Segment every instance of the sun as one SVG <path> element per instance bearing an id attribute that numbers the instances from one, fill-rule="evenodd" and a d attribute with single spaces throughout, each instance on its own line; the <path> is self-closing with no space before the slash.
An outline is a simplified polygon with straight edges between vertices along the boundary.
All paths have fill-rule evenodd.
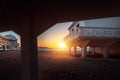
<path id="1" fill-rule="evenodd" d="M 64 42 L 60 42 L 59 45 L 60 48 L 66 48 L 66 44 Z"/>

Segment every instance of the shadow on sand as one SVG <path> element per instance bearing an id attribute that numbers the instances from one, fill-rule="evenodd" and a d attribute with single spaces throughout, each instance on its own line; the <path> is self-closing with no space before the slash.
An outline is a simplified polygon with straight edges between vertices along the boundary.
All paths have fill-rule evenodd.
<path id="1" fill-rule="evenodd" d="M 83 59 L 77 56 L 78 57 L 74 57 L 65 52 L 56 51 L 52 52 L 43 51 L 39 51 L 38 55 L 39 65 L 39 80 L 120 80 L 120 54 L 118 57 L 118 54 L 112 55 L 110 55 L 110 58 L 105 59 L 99 54 L 100 55 L 96 54 L 95 56 L 88 55 L 88 58 Z M 0 80 L 21 80 L 21 61 L 20 52 L 12 51 L 8 52 L 0 52 Z"/>

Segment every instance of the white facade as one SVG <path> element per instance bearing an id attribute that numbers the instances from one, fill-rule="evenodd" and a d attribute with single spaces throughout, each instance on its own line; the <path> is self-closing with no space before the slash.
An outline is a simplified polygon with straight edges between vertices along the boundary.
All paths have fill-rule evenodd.
<path id="1" fill-rule="evenodd" d="M 17 41 L 17 37 L 16 39 L 13 35 L 9 34 L 11 35 L 0 36 L 0 45 L 1 49 L 6 50 L 17 50 L 18 45 Z"/>
<path id="2" fill-rule="evenodd" d="M 112 27 L 116 28 L 120 28 L 120 17 L 110 17 L 108 18 L 102 18 L 96 19 L 86 20 L 80 21 L 80 26 L 84 26 L 95 27 L 101 27 L 99 28 L 104 27 L 108 27 L 108 28 Z M 81 25 L 81 23 L 82 23 L 82 24 Z"/>
<path id="3" fill-rule="evenodd" d="M 98 19 L 88 20 L 73 22 L 73 24 L 68 28 L 69 32 L 69 37 L 72 39 L 79 37 L 99 37 L 97 38 L 101 37 L 116 38 L 120 38 L 120 17 L 111 17 L 113 18 L 108 18 Z"/>

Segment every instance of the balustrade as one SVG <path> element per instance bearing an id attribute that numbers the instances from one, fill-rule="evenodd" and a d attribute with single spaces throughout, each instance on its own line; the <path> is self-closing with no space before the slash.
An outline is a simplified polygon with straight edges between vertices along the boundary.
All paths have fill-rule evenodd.
<path id="1" fill-rule="evenodd" d="M 83 38 L 81 37 L 86 37 L 91 38 L 89 37 L 94 38 L 120 38 L 120 28 L 116 28 L 112 27 L 108 28 L 110 27 L 85 27 L 79 26 L 79 30 L 78 28 L 75 30 L 73 31 L 75 31 L 73 36 L 71 31 L 64 39 L 65 41 L 68 40 L 72 40 L 79 37 Z"/>

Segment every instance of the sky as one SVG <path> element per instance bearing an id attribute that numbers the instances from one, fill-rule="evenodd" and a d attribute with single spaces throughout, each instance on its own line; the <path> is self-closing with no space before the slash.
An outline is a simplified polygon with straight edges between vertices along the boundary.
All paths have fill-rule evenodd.
<path id="1" fill-rule="evenodd" d="M 60 47 L 59 44 L 60 43 L 64 40 L 63 39 L 69 32 L 67 29 L 69 28 L 72 23 L 73 22 L 65 22 L 61 23 L 58 23 L 52 26 L 50 27 L 52 28 L 50 28 L 38 36 L 37 39 L 38 47 L 42 47 L 55 48 L 59 48 Z M 0 35 L 4 36 L 10 34 L 16 37 L 18 40 L 17 42 L 21 44 L 20 37 L 21 36 L 15 33 L 15 32 L 11 30 L 11 31 L 0 32 Z"/>
<path id="2" fill-rule="evenodd" d="M 59 44 L 60 43 L 64 40 L 62 39 L 69 34 L 69 31 L 67 30 L 71 25 L 73 22 L 63 22 L 61 23 L 57 23 L 49 28 L 49 29 L 44 32 L 37 37 L 37 41 L 38 47 L 42 47 L 55 48 L 59 48 L 60 47 Z M 18 40 L 18 43 L 20 43 L 20 36 L 13 31 L 6 31 L 4 32 L 0 32 L 0 35 L 4 36 L 10 34 L 14 35 Z M 119 23 L 118 17 L 113 17 L 113 18 L 106 18 L 105 21 L 105 22 L 109 23 L 108 22 L 110 22 L 109 25 L 111 22 L 111 21 L 116 24 L 113 25 L 115 25 Z M 93 21 L 90 23 L 94 23 L 95 26 L 96 19 L 93 20 L 89 20 L 91 21 L 87 20 L 88 21 L 90 21 L 88 22 Z M 106 19 L 107 19 L 109 20 L 106 21 Z M 100 23 L 99 21 L 97 24 Z M 104 22 L 103 20 L 102 23 Z M 115 18 L 115 22 L 114 20 Z"/>
<path id="3" fill-rule="evenodd" d="M 71 22 L 64 22 L 62 23 L 58 23 L 53 26 L 50 27 L 52 28 L 50 28 L 37 37 L 38 41 L 38 47 L 42 47 L 55 48 L 59 48 L 59 43 L 63 41 L 63 38 L 70 32 L 66 29 L 69 28 L 69 26 L 73 23 Z"/>

